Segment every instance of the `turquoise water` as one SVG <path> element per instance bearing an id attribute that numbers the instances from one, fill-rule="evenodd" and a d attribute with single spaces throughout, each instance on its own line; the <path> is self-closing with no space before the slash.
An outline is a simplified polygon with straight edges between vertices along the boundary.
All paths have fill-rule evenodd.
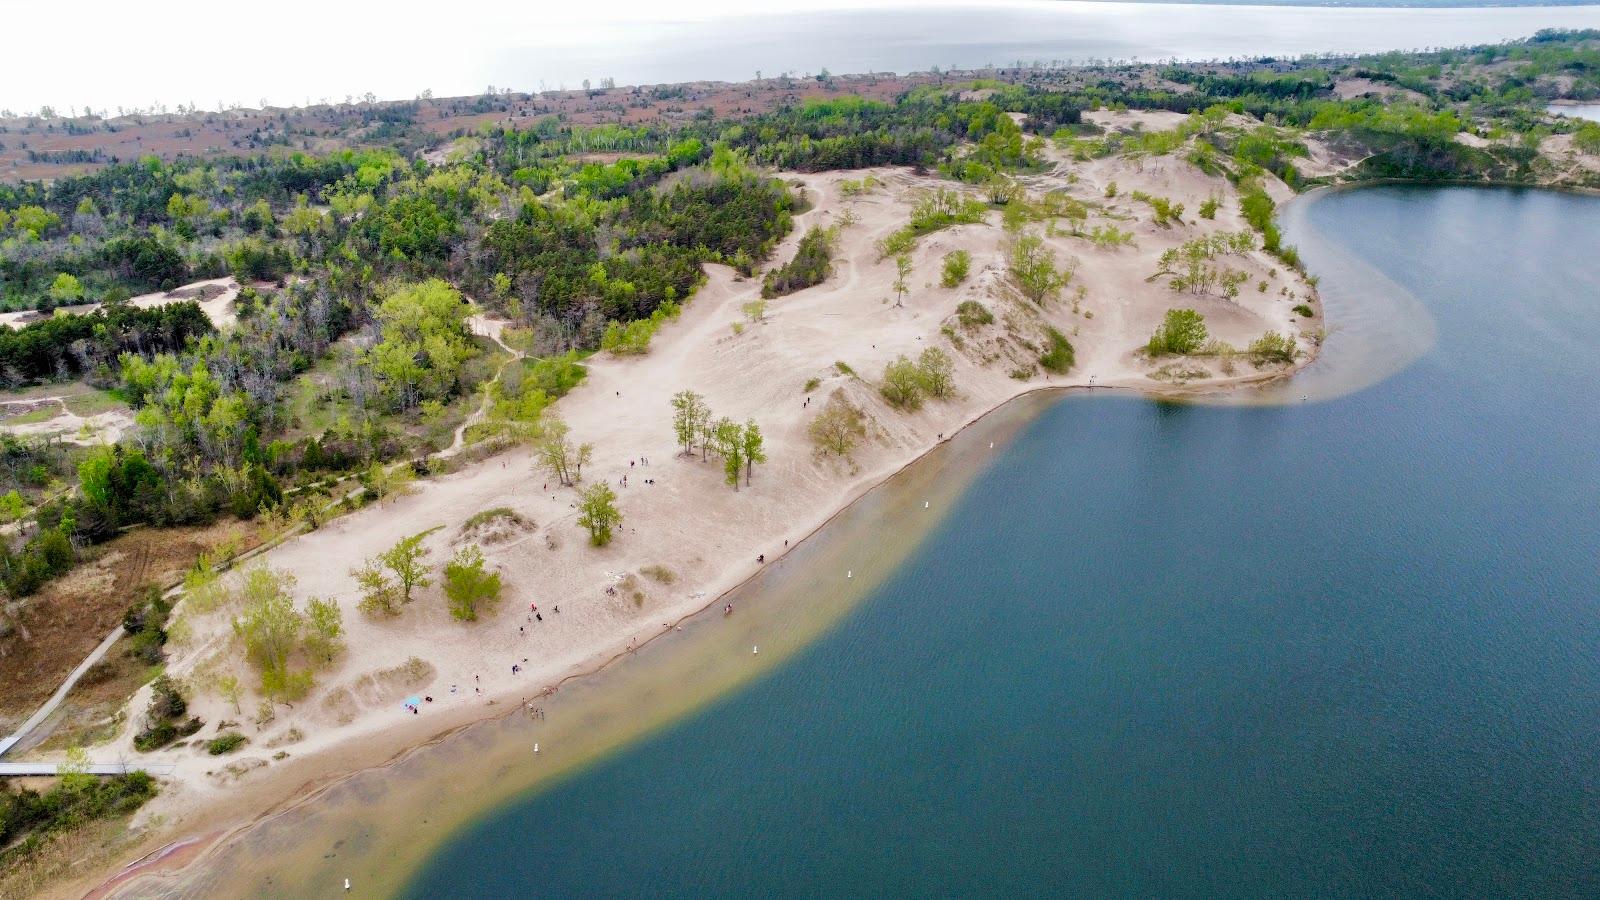
<path id="1" fill-rule="evenodd" d="M 1437 321 L 1438 343 L 1407 370 L 1351 397 L 1284 407 L 1196 407 L 1110 397 L 1067 397 L 1047 411 L 990 467 L 913 559 L 845 623 L 765 679 L 566 781 L 503 807 L 451 840 L 410 887 L 411 896 L 874 896 L 1068 894 L 1144 896 L 1594 895 L 1600 888 L 1600 382 L 1600 284 L 1591 255 L 1600 242 L 1600 201 L 1562 194 L 1459 188 L 1378 188 L 1323 197 L 1299 219 L 1417 295 Z"/>

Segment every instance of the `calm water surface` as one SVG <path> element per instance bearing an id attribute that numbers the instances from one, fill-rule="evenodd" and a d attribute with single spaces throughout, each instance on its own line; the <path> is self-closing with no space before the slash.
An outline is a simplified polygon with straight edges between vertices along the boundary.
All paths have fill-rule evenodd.
<path id="1" fill-rule="evenodd" d="M 576 88 L 582 79 L 616 78 L 620 84 L 677 82 L 697 79 L 748 80 L 760 70 L 764 75 L 920 71 L 933 66 L 967 68 L 997 65 L 1105 60 L 1198 60 L 1332 52 L 1368 52 L 1470 44 L 1524 37 L 1546 27 L 1600 27 L 1600 6 L 1444 9 L 1190 5 L 1054 0 L 999 0 L 995 2 L 934 4 L 914 9 L 866 2 L 857 9 L 769 12 L 755 6 L 737 15 L 700 16 L 681 12 L 635 18 L 592 29 L 511 28 L 501 32 L 503 42 L 478 60 L 491 84 Z"/>
<path id="2" fill-rule="evenodd" d="M 1546 108 L 1553 114 L 1600 122 L 1600 104 L 1589 103 L 1591 104 L 1553 104 Z"/>
<path id="3" fill-rule="evenodd" d="M 981 476 L 929 540 L 841 624 L 769 675 L 567 780 L 517 800 L 458 832 L 408 887 L 411 897 L 544 896 L 1300 895 L 1593 895 L 1600 890 L 1600 381 L 1600 281 L 1584 248 L 1600 247 L 1600 201 L 1566 194 L 1458 188 L 1379 188 L 1324 196 L 1300 207 L 1292 229 L 1316 269 L 1322 245 L 1372 265 L 1372 278 L 1412 293 L 1432 317 L 1438 340 L 1409 368 L 1351 396 L 1287 406 L 1195 407 L 1109 397 L 1066 397 L 1034 421 Z"/>

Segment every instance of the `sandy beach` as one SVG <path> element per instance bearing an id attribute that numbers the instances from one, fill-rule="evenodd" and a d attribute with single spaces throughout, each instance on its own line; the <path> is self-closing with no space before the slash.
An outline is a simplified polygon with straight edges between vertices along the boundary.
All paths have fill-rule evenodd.
<path id="1" fill-rule="evenodd" d="M 191 685 L 193 713 L 206 720 L 205 739 L 225 722 L 251 739 L 239 753 L 209 757 L 202 743 L 150 754 L 136 754 L 130 741 L 149 689 L 132 698 L 122 735 L 95 755 L 177 766 L 161 795 L 135 817 L 143 854 L 175 841 L 229 829 L 345 773 L 374 765 L 462 725 L 501 713 L 674 627 L 783 554 L 856 499 L 982 415 L 1029 391 L 1075 386 L 1174 394 L 1222 390 L 1283 375 L 1290 369 L 1195 357 L 1177 383 L 1140 350 L 1169 308 L 1190 306 L 1204 314 L 1211 336 L 1241 349 L 1269 330 L 1297 336 L 1301 365 L 1314 355 L 1322 317 L 1301 318 L 1291 308 L 1315 291 L 1260 250 L 1226 260 L 1249 277 L 1238 297 L 1174 292 L 1152 275 L 1162 252 L 1200 234 L 1246 230 L 1232 184 L 1171 156 L 1100 159 L 1025 178 L 1030 195 L 1058 189 L 1092 206 L 1088 226 L 1109 222 L 1134 233 L 1134 245 L 1108 249 L 1061 232 L 1045 238 L 1060 262 L 1075 261 L 1075 277 L 1059 299 L 1036 307 L 1008 286 L 1001 215 L 926 235 L 916 246 L 911 287 L 901 307 L 894 302 L 895 262 L 879 259 L 873 244 L 905 223 L 919 195 L 952 183 L 900 169 L 783 176 L 811 202 L 771 261 L 786 262 L 809 226 L 842 225 L 833 274 L 825 283 L 769 302 L 762 321 L 748 321 L 741 307 L 760 294 L 760 281 L 709 265 L 705 284 L 641 357 L 593 356 L 586 380 L 556 405 L 577 440 L 595 445 L 583 483 L 608 482 L 624 518 L 610 546 L 593 548 L 576 522 L 576 490 L 559 487 L 519 448 L 417 484 L 410 494 L 367 507 L 286 542 L 252 562 L 293 575 L 296 598 L 332 598 L 343 607 L 347 650 L 302 702 L 278 706 L 271 721 L 255 722 L 259 698 L 247 693 L 237 711 L 214 687 L 224 673 L 254 685 L 225 608 L 204 616 L 177 609 L 190 635 L 172 650 L 168 672 Z M 408 535 L 429 530 L 430 563 L 438 567 L 463 543 L 477 542 L 506 585 L 502 604 L 473 624 L 450 619 L 438 585 L 427 588 L 395 618 L 364 617 L 351 569 Z M 737 492 L 724 483 L 720 462 L 679 455 L 671 427 L 670 395 L 686 388 L 702 394 L 715 414 L 762 425 L 769 458 Z M 938 345 L 955 360 L 956 396 L 907 414 L 889 406 L 875 388 L 886 363 Z M 868 437 L 848 461 L 816 454 L 806 428 L 822 404 L 837 391 L 867 413 Z M 1046 325 L 1066 333 L 1076 350 L 1076 363 L 1066 375 L 1012 376 L 1036 351 Z M 1189 209 L 1182 226 L 1158 227 L 1132 190 L 1168 197 Z M 938 286 L 941 259 L 955 248 L 972 253 L 972 276 L 955 289 Z M 487 533 L 463 530 L 472 515 L 502 506 L 528 523 Z M 956 306 L 969 299 L 991 308 L 996 322 L 970 332 L 955 322 Z M 881 186 L 847 197 L 839 185 L 871 175 Z M 85 873 L 83 881 L 57 888 L 65 896 L 103 880 L 103 873 Z M 1193 213 L 1212 195 L 1222 199 L 1214 222 Z M 429 697 L 414 714 L 401 705 L 410 696 Z M 1105 122 L 1126 125 L 1135 114 L 1122 113 Z M 154 864 L 171 865 L 191 854 L 175 854 Z"/>

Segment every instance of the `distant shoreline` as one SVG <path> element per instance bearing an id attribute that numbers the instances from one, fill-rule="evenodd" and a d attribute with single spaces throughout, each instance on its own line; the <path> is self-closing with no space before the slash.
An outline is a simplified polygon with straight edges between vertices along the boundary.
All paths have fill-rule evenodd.
<path id="1" fill-rule="evenodd" d="M 1185 5 L 1355 9 L 1442 9 L 1583 7 L 1600 5 L 1592 0 L 1499 0 L 1495 2 L 1472 2 L 1468 0 L 1447 0 L 1440 2 L 1392 0 L 1333 2 L 1326 0 L 1078 0 L 1083 2 L 1123 5 Z"/>

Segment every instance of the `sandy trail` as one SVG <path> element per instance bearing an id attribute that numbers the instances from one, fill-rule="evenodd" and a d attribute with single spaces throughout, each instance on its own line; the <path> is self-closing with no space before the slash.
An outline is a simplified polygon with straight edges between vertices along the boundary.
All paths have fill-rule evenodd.
<path id="1" fill-rule="evenodd" d="M 235 304 L 240 288 L 239 283 L 230 277 L 198 281 L 164 292 L 159 291 L 134 297 L 127 302 L 137 307 L 149 309 L 187 300 L 193 300 L 208 288 L 220 288 L 221 292 L 210 298 L 196 301 L 215 327 L 222 331 L 237 323 Z M 0 313 L 0 325 L 16 329 L 48 315 L 29 310 Z M 96 302 L 59 306 L 49 314 L 57 312 L 87 314 L 100 308 L 102 304 Z"/>

